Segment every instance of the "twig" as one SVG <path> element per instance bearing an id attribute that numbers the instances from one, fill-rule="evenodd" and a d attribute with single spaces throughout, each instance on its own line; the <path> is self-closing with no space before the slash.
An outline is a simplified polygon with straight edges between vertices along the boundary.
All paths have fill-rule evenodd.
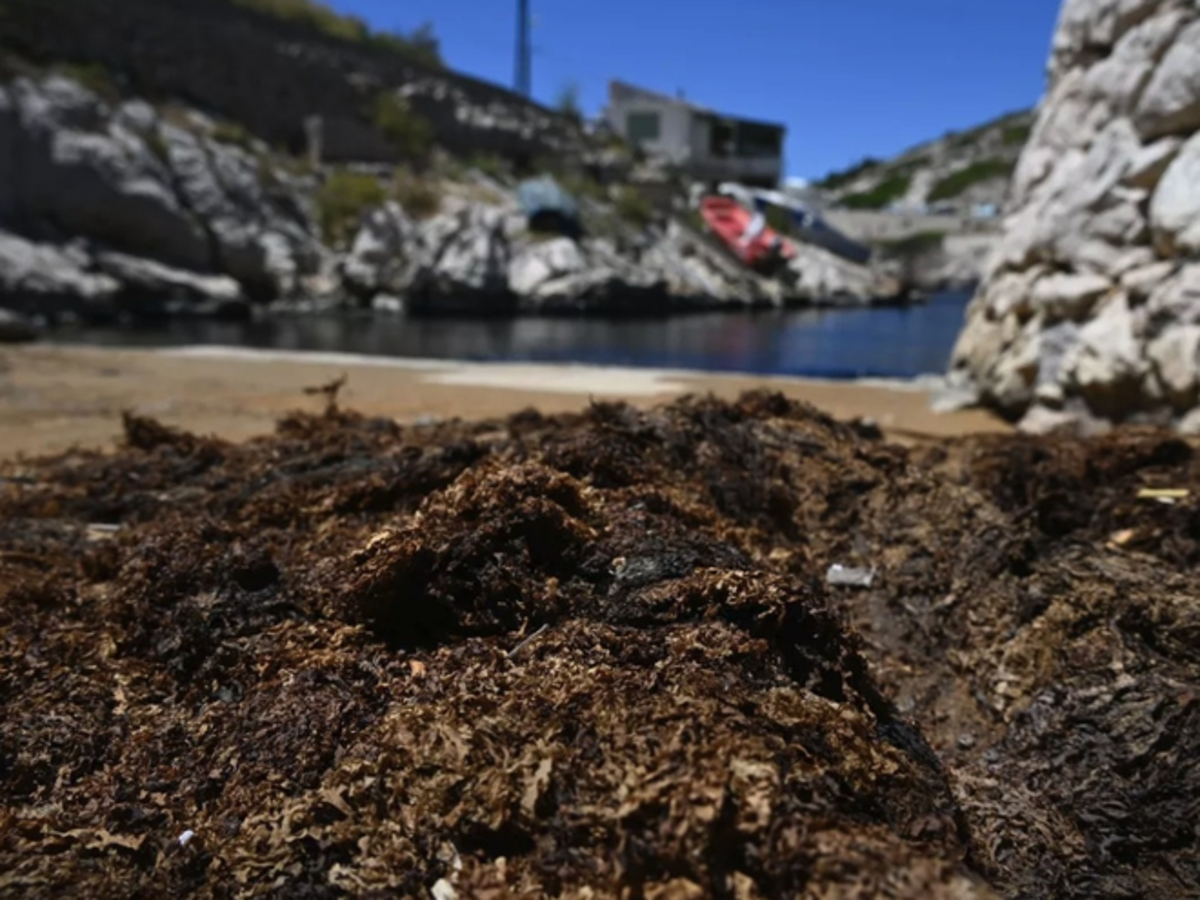
<path id="1" fill-rule="evenodd" d="M 304 394 L 311 396 L 324 395 L 326 399 L 326 414 L 333 413 L 337 408 L 337 396 L 339 392 L 345 385 L 349 376 L 344 372 L 340 377 L 323 385 L 303 388 Z"/>
<path id="2" fill-rule="evenodd" d="M 511 650 L 507 653 L 507 657 L 511 659 L 520 651 L 549 628 L 549 623 L 543 625 L 523 640 Z"/>

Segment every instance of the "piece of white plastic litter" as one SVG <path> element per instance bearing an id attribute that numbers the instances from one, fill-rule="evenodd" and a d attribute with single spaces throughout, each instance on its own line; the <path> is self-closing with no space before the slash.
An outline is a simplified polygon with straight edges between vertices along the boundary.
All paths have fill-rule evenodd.
<path id="1" fill-rule="evenodd" d="M 844 586 L 868 588 L 872 586 L 876 572 L 875 568 L 857 568 L 834 564 L 829 569 L 827 575 L 827 584 L 834 586 Z"/>

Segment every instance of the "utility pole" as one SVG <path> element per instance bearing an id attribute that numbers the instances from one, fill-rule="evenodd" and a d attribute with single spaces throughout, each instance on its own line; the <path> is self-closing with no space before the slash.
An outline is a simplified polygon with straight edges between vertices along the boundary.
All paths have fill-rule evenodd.
<path id="1" fill-rule="evenodd" d="M 524 96 L 529 97 L 532 91 L 531 82 L 531 35 L 530 0 L 518 0 L 518 29 L 516 59 L 515 90 Z"/>

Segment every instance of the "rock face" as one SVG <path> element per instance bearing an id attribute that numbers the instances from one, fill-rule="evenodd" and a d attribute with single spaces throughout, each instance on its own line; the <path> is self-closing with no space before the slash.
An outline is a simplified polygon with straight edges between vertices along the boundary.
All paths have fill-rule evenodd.
<path id="1" fill-rule="evenodd" d="M 32 316 L 54 317 L 65 312 L 75 313 L 90 308 L 104 311 L 119 293 L 120 283 L 107 274 L 86 271 L 90 262 L 86 252 L 74 247 L 58 247 L 35 244 L 16 236 L 0 231 L 0 296 L 5 307 Z"/>
<path id="2" fill-rule="evenodd" d="M 39 300 L 69 307 L 123 294 L 122 284 L 135 294 L 159 293 L 224 302 L 240 300 L 242 293 L 266 299 L 295 292 L 298 279 L 317 270 L 322 252 L 301 187 L 285 173 L 274 171 L 263 153 L 215 140 L 213 124 L 196 115 L 181 114 L 181 125 L 141 101 L 113 105 L 69 78 L 49 77 L 39 81 L 21 78 L 0 87 L 0 224 L 38 243 L 6 237 L 0 243 L 5 262 L 1 275 L 7 305 L 30 306 L 29 313 L 53 313 L 35 303 Z M 67 239 L 75 243 L 69 254 L 54 248 Z"/>
<path id="3" fill-rule="evenodd" d="M 1179 421 L 1196 405 L 1200 345 L 1191 333 L 1200 322 L 1200 268 L 1192 260 L 1200 250 L 1200 58 L 1200 7 L 1166 0 L 1066 0 L 1054 40 L 1048 91 L 1015 174 L 1011 212 L 952 357 L 951 382 L 981 402 L 1033 428 L 1051 420 L 1093 424 L 1124 420 Z"/>
<path id="4" fill-rule="evenodd" d="M 109 99 L 64 76 L 0 82 L 0 303 L 34 317 L 198 314 L 249 315 L 251 304 L 280 300 L 283 308 L 324 310 L 350 305 L 427 314 L 597 313 L 621 315 L 806 303 L 865 304 L 888 292 L 876 272 L 804 245 L 784 278 L 767 278 L 750 271 L 719 246 L 681 222 L 637 227 L 619 216 L 612 204 L 591 203 L 595 228 L 577 240 L 531 234 L 510 187 L 438 183 L 439 213 L 420 220 L 394 201 L 364 211 L 353 243 L 341 253 L 323 246 L 316 229 L 319 178 L 294 175 L 284 159 L 244 133 L 185 108 Z"/>
<path id="5" fill-rule="evenodd" d="M 1008 114 L 965 131 L 950 134 L 910 148 L 897 156 L 886 160 L 865 160 L 848 169 L 830 174 L 815 185 L 820 196 L 833 207 L 846 207 L 860 210 L 879 209 L 896 204 L 911 212 L 935 205 L 964 213 L 976 205 L 1002 206 L 1008 197 L 1010 176 L 1034 119 L 1032 110 Z"/>
<path id="6" fill-rule="evenodd" d="M 644 233 L 627 227 L 615 235 L 588 234 L 578 239 L 532 234 L 513 204 L 490 207 L 457 202 L 432 219 L 417 223 L 393 202 L 367 214 L 341 268 L 343 281 L 357 300 L 375 305 L 375 298 L 405 297 L 408 311 L 419 314 L 482 314 L 515 312 L 546 315 L 586 313 L 620 315 L 655 314 L 702 309 L 738 309 L 779 306 L 790 303 L 866 304 L 889 295 L 890 283 L 869 268 L 851 264 L 818 248 L 803 246 L 784 279 L 770 279 L 754 273 L 719 250 L 710 240 L 677 222 Z"/>
<path id="7" fill-rule="evenodd" d="M 0 24 L 0 45 L 30 60 L 74 63 L 122 74 L 154 96 L 189 97 L 195 105 L 240 123 L 273 145 L 301 148 L 305 141 L 305 120 L 320 116 L 324 159 L 335 162 L 397 161 L 397 151 L 370 116 L 371 103 L 382 89 L 401 89 L 410 99 L 413 109 L 429 121 L 440 144 L 459 152 L 531 157 L 580 153 L 584 141 L 577 121 L 503 88 L 447 69 L 432 69 L 375 43 L 336 37 L 291 18 L 260 13 L 229 0 L 6 0 Z"/>

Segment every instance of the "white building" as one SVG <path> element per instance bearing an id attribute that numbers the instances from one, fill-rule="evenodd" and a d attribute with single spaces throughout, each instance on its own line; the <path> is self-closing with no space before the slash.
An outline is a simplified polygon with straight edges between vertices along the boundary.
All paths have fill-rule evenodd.
<path id="1" fill-rule="evenodd" d="M 699 180 L 712 182 L 731 181 L 757 186 L 774 188 L 780 183 L 784 169 L 783 147 L 786 134 L 786 126 L 722 115 L 684 100 L 659 94 L 614 80 L 610 83 L 609 102 L 603 115 L 610 127 L 627 141 L 642 148 L 649 154 L 670 160 Z"/>

